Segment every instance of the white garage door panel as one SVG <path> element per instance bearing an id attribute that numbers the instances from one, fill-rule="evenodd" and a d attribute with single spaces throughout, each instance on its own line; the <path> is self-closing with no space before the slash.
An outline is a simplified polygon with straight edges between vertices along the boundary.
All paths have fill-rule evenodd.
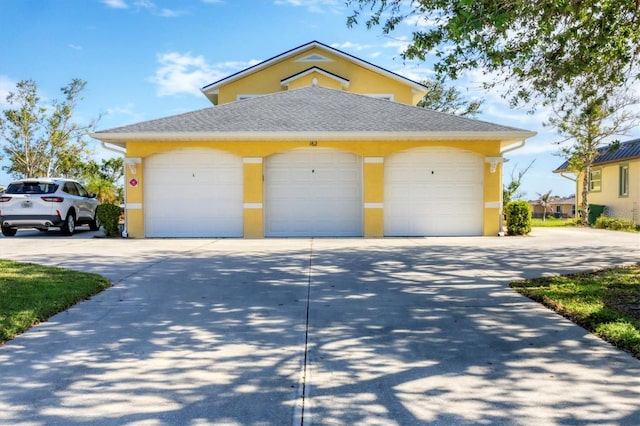
<path id="1" fill-rule="evenodd" d="M 483 162 L 481 156 L 461 150 L 439 148 L 423 148 L 396 154 L 385 160 L 385 201 L 384 206 L 385 236 L 440 236 L 481 235 L 483 216 Z"/>
<path id="2" fill-rule="evenodd" d="M 265 166 L 265 236 L 362 236 L 362 175 L 361 160 L 358 156 L 340 151 L 316 149 L 304 149 L 291 151 L 274 155 L 267 159 Z"/>
<path id="3" fill-rule="evenodd" d="M 242 237 L 243 217 L 242 190 L 242 159 L 226 152 L 202 149 L 174 151 L 152 156 L 145 160 L 144 175 L 145 235 L 150 237 Z"/>

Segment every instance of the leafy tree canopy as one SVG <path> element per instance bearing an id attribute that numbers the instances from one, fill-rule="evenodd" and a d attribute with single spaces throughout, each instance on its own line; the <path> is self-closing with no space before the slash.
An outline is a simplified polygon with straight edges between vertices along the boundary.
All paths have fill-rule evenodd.
<path id="1" fill-rule="evenodd" d="M 473 100 L 469 101 L 464 98 L 459 90 L 454 87 L 446 87 L 442 81 L 436 80 L 428 80 L 421 83 L 427 87 L 428 92 L 416 106 L 430 109 L 462 116 L 466 116 L 473 117 L 480 113 L 480 108 L 483 102 L 482 100 Z"/>
<path id="2" fill-rule="evenodd" d="M 605 84 L 614 87 L 622 86 L 627 80 L 639 80 L 638 58 L 640 51 L 640 2 L 632 0 L 515 0 L 499 1 L 475 0 L 348 0 L 347 4 L 354 7 L 353 14 L 347 19 L 347 25 L 352 26 L 363 20 L 367 27 L 382 26 L 383 33 L 388 34 L 408 18 L 418 18 L 419 25 L 403 55 L 405 59 L 425 59 L 434 55 L 436 60 L 434 67 L 440 78 L 455 79 L 467 71 L 478 69 L 496 73 L 497 77 L 488 87 L 505 84 L 513 106 L 525 104 L 537 99 L 548 104 L 556 95 L 573 86 L 575 78 L 587 78 L 592 85 Z"/>
<path id="3" fill-rule="evenodd" d="M 71 83 L 61 89 L 64 96 L 63 100 L 54 100 L 48 104 L 44 104 L 38 95 L 37 84 L 32 80 L 24 80 L 17 83 L 16 91 L 9 93 L 6 99 L 9 107 L 0 113 L 0 144 L 9 164 L 2 168 L 16 178 L 58 176 L 76 177 L 84 167 L 82 162 L 89 154 L 85 137 L 89 129 L 93 127 L 93 123 L 82 125 L 73 122 L 73 113 L 87 82 L 75 78 Z"/>
<path id="4" fill-rule="evenodd" d="M 122 179 L 124 174 L 124 161 L 123 157 L 116 157 L 114 158 L 102 159 L 100 164 L 90 159 L 84 166 L 83 175 L 83 179 L 86 183 L 88 190 L 96 194 L 101 203 L 107 203 L 120 204 L 124 202 L 124 187 Z"/>

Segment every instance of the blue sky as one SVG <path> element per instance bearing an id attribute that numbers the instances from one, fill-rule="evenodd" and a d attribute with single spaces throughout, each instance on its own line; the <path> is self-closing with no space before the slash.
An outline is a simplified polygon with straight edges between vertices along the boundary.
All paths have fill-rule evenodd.
<path id="1" fill-rule="evenodd" d="M 346 19 L 350 11 L 341 0 L 0 0 L 0 107 L 6 107 L 5 98 L 19 80 L 35 79 L 43 99 L 62 98 L 59 89 L 76 77 L 88 81 L 84 97 L 76 111 L 76 121 L 87 122 L 101 115 L 98 130 L 212 106 L 199 90 L 202 86 L 314 39 L 387 69 L 419 81 L 432 75 L 430 63 L 404 63 L 398 55 L 420 22 L 405 22 L 391 36 L 382 36 L 378 27 L 368 31 L 363 25 L 347 29 Z M 522 182 L 527 198 L 537 198 L 537 194 L 552 190 L 553 194 L 565 196 L 574 193 L 574 183 L 550 172 L 563 162 L 553 142 L 560 139 L 553 131 L 542 126 L 546 118 L 544 110 L 530 116 L 522 110 L 510 110 L 498 92 L 485 92 L 481 82 L 491 77 L 478 72 L 467 76 L 455 84 L 468 98 L 484 98 L 485 102 L 479 119 L 535 131 L 539 134 L 528 141 L 526 147 L 508 154 L 509 161 L 505 166 L 506 182 L 514 167 L 523 168 L 536 158 L 535 164 Z M 96 156 L 109 156 L 94 140 Z M 0 171 L 0 184 L 7 184 L 11 178 Z"/>

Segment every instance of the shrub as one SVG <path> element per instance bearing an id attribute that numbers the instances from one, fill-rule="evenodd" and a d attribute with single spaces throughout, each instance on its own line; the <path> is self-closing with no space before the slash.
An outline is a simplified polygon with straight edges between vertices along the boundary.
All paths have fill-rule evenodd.
<path id="1" fill-rule="evenodd" d="M 123 210 L 117 205 L 113 204 L 102 204 L 98 206 L 97 212 L 97 216 L 100 223 L 103 227 L 106 236 L 110 237 L 114 237 L 119 236 L 120 233 L 118 225 L 120 216 Z"/>
<path id="2" fill-rule="evenodd" d="M 526 235 L 531 231 L 532 215 L 532 210 L 529 203 L 521 200 L 522 201 L 513 201 L 508 203 L 505 207 L 505 211 L 507 222 L 507 229 L 508 235 Z"/>
<path id="3" fill-rule="evenodd" d="M 595 220 L 594 227 L 601 229 L 618 230 L 631 231 L 635 230 L 636 226 L 632 219 L 620 218 L 613 218 L 602 215 Z"/>

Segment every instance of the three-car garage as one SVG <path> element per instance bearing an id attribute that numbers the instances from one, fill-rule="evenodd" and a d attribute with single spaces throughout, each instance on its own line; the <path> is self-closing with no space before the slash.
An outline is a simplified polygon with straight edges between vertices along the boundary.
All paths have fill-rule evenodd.
<path id="1" fill-rule="evenodd" d="M 263 197 L 264 237 L 350 237 L 363 235 L 364 184 L 363 157 L 350 152 L 335 149 L 305 148 L 282 151 L 263 158 Z M 433 236 L 482 235 L 483 213 L 483 157 L 458 148 L 415 148 L 384 156 L 384 200 L 382 204 L 385 236 Z M 243 237 L 243 158 L 225 151 L 201 148 L 170 151 L 149 156 L 144 162 L 144 224 L 146 237 Z"/>

